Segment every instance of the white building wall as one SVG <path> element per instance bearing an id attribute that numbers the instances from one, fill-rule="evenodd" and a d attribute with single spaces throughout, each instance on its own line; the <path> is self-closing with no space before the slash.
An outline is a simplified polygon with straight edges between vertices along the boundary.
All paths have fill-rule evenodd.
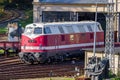
<path id="1" fill-rule="evenodd" d="M 32 2 L 39 2 L 39 0 L 35 0 Z"/>
<path id="2" fill-rule="evenodd" d="M 33 7 L 33 22 L 38 22 L 39 17 L 38 13 L 39 15 L 39 11 L 37 10 L 39 6 L 35 5 Z"/>

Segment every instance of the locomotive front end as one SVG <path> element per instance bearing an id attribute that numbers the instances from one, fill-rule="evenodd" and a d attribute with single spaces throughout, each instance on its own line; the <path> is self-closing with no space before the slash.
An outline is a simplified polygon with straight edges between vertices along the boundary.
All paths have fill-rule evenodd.
<path id="1" fill-rule="evenodd" d="M 20 51 L 19 56 L 23 62 L 33 64 L 34 62 L 38 62 L 42 60 L 41 58 L 42 58 L 44 51 L 42 48 L 43 45 L 45 45 L 44 42 L 45 44 L 44 40 L 43 29 L 43 25 L 41 24 L 30 24 L 28 25 L 27 25 L 23 34 L 22 33 L 21 46 L 21 53 Z"/>

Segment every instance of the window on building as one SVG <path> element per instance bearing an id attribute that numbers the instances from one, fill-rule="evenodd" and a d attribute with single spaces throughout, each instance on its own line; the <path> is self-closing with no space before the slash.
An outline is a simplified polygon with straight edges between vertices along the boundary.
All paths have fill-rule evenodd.
<path id="1" fill-rule="evenodd" d="M 65 21 L 70 21 L 70 12 L 67 12 L 63 11 L 65 12 L 57 11 L 44 11 L 42 12 L 43 14 L 43 22 L 54 22 L 52 21 L 56 22 Z"/>
<path id="2" fill-rule="evenodd" d="M 51 33 L 50 27 L 45 27 L 44 29 L 44 33 L 47 34 Z"/>

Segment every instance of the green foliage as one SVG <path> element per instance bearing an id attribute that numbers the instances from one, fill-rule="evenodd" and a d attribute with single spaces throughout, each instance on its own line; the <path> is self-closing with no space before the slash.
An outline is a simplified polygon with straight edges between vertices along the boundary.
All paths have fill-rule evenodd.
<path id="1" fill-rule="evenodd" d="M 0 0 L 0 5 L 3 5 L 4 1 L 5 0 Z"/>
<path id="2" fill-rule="evenodd" d="M 112 78 L 109 80 L 120 80 L 120 78 Z"/>
<path id="3" fill-rule="evenodd" d="M 120 80 L 120 74 L 119 71 L 116 77 L 116 75 L 111 72 L 113 71 L 109 71 L 109 74 L 110 80 Z"/>
<path id="4" fill-rule="evenodd" d="M 4 14 L 5 13 L 1 13 L 0 11 L 0 16 L 1 18 Z"/>
<path id="5" fill-rule="evenodd" d="M 18 23 L 22 25 L 22 27 L 24 27 L 28 24 L 32 23 L 33 21 L 33 11 L 31 10 L 26 10 L 25 13 L 25 18 Z"/>
<path id="6" fill-rule="evenodd" d="M 1 28 L 0 29 L 0 34 L 6 34 L 7 30 L 7 28 L 3 27 Z"/>
<path id="7" fill-rule="evenodd" d="M 5 51 L 2 49 L 0 49 L 0 54 L 4 54 Z"/>
<path id="8" fill-rule="evenodd" d="M 8 52 L 14 52 L 14 50 L 13 49 L 9 49 Z"/>
<path id="9" fill-rule="evenodd" d="M 120 77 L 120 71 L 118 71 L 117 76 L 118 77 Z"/>
<path id="10" fill-rule="evenodd" d="M 19 24 L 23 25 L 21 26 L 24 27 L 28 24 L 32 23 L 33 21 L 33 11 L 31 10 L 26 10 L 25 13 L 25 18 L 19 21 Z M 0 26 L 0 34 L 4 34 L 8 31 L 7 30 L 6 26 Z M 2 15 L 4 15 L 3 13 Z"/>
<path id="11" fill-rule="evenodd" d="M 116 76 L 110 69 L 109 73 L 109 77 L 115 77 Z"/>
<path id="12" fill-rule="evenodd" d="M 21 10 L 32 9 L 33 5 L 32 4 L 33 0 L 0 0 L 0 6 L 3 5 L 4 7 L 4 9 L 20 9 Z"/>

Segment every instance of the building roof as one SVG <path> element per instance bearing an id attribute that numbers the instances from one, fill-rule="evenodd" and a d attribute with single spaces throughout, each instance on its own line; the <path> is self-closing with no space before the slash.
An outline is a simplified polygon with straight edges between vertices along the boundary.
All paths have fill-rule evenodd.
<path id="1" fill-rule="evenodd" d="M 54 3 L 59 4 L 57 3 L 66 4 L 96 4 L 96 3 L 100 4 L 104 4 L 108 3 L 108 0 L 39 0 L 39 2 L 44 3 Z"/>

